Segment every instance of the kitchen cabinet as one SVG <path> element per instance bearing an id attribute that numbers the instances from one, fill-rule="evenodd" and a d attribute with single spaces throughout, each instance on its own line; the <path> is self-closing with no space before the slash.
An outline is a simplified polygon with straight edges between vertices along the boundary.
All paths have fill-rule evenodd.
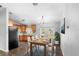
<path id="1" fill-rule="evenodd" d="M 36 31 L 36 24 L 32 24 L 31 27 L 34 34 Z"/>

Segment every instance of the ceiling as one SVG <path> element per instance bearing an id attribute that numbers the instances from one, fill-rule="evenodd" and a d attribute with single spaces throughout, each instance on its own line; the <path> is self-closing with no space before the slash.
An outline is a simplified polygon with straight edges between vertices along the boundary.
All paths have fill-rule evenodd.
<path id="1" fill-rule="evenodd" d="M 43 22 L 48 23 L 52 23 L 56 21 L 58 21 L 63 18 L 63 12 L 64 8 L 63 10 L 64 4 L 56 3 L 37 3 L 39 4 L 34 6 L 33 3 L 6 3 L 8 4 L 4 3 L 6 4 L 1 4 L 2 6 L 7 8 L 9 12 L 12 12 L 12 16 L 10 13 L 10 17 L 14 18 L 14 20 L 15 20 L 22 23 L 26 24 L 37 23 L 41 23 L 43 19 L 43 21 Z M 42 17 L 43 15 L 43 18 Z"/>

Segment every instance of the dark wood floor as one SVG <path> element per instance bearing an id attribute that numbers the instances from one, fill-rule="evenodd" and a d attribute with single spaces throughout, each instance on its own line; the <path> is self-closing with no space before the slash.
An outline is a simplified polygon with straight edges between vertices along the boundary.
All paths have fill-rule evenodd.
<path id="1" fill-rule="evenodd" d="M 61 51 L 60 45 L 56 45 L 56 56 L 63 56 L 62 49 Z"/>
<path id="2" fill-rule="evenodd" d="M 0 56 L 25 56 L 27 53 L 27 47 L 26 42 L 21 42 L 20 46 L 19 47 L 9 51 L 10 52 L 6 52 L 0 51 Z M 54 56 L 63 56 L 61 49 L 59 45 L 55 45 L 56 47 L 56 53 L 55 51 L 56 55 Z"/>

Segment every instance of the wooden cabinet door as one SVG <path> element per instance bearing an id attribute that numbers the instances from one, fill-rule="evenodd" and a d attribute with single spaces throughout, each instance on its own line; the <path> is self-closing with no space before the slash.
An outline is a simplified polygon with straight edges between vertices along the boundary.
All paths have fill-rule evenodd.
<path id="1" fill-rule="evenodd" d="M 21 32 L 26 32 L 27 25 L 18 25 L 18 30 Z"/>
<path id="2" fill-rule="evenodd" d="M 27 42 L 27 35 L 19 35 L 19 40 L 22 42 Z"/>
<path id="3" fill-rule="evenodd" d="M 26 32 L 26 27 L 28 26 L 24 25 L 21 25 L 21 32 Z"/>
<path id="4" fill-rule="evenodd" d="M 32 24 L 31 27 L 34 34 L 36 31 L 36 24 Z"/>

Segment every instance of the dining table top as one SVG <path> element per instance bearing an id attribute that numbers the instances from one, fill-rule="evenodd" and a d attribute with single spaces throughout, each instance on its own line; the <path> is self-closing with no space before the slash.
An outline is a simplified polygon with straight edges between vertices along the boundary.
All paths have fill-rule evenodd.
<path id="1" fill-rule="evenodd" d="M 37 44 L 45 45 L 49 43 L 46 39 L 37 39 L 35 40 L 31 40 L 30 43 Z"/>

